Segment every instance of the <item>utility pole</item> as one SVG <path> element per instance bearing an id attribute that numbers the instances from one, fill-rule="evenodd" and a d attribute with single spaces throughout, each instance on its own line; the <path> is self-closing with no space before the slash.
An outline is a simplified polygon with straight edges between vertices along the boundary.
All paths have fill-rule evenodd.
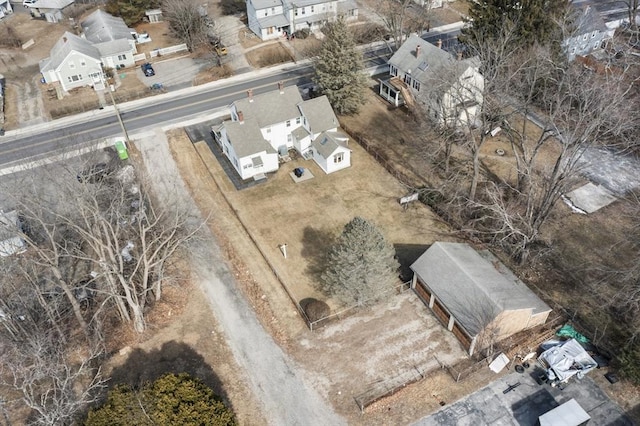
<path id="1" fill-rule="evenodd" d="M 111 90 L 111 85 L 105 84 L 105 88 L 108 92 L 118 121 L 121 128 L 124 134 L 127 145 L 130 141 L 128 133 L 126 129 L 119 110 L 117 106 L 116 102 Z M 100 63 L 102 71 L 102 75 L 105 75 L 104 70 L 104 64 Z"/>
<path id="2" fill-rule="evenodd" d="M 290 37 L 293 53 L 293 57 L 294 63 L 297 63 L 296 57 L 295 42 L 295 37 L 294 35 L 296 30 L 295 29 L 295 17 L 297 9 L 295 3 L 291 2 L 293 12 L 291 21 L 292 23 L 291 33 Z"/>

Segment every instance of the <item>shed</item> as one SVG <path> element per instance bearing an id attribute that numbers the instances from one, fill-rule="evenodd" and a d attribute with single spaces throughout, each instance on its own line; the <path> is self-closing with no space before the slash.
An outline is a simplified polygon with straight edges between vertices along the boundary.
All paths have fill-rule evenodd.
<path id="1" fill-rule="evenodd" d="M 449 331 L 453 332 L 471 356 L 476 350 L 481 349 L 523 330 L 545 323 L 552 310 L 488 250 L 478 251 L 465 243 L 436 242 L 410 266 L 413 274 L 411 287 Z"/>
<path id="2" fill-rule="evenodd" d="M 582 408 L 576 400 L 572 398 L 568 401 L 553 409 L 539 417 L 539 426 L 580 426 L 588 423 L 591 418 L 587 412 Z"/>

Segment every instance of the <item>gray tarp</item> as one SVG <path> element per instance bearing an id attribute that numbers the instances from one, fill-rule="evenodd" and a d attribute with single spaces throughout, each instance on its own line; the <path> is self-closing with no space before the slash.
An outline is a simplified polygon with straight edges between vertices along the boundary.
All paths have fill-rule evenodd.
<path id="1" fill-rule="evenodd" d="M 547 370 L 547 374 L 550 380 L 566 381 L 571 377 L 579 373 L 586 374 L 597 366 L 596 362 L 575 339 L 569 339 L 545 351 L 540 355 L 539 360 L 546 364 Z"/>

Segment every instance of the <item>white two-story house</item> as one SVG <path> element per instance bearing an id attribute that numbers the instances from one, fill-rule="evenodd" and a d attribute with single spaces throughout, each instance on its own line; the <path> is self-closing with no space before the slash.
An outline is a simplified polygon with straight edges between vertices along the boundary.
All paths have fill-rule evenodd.
<path id="1" fill-rule="evenodd" d="M 316 30 L 322 27 L 325 23 L 336 19 L 341 16 L 348 20 L 358 20 L 358 8 L 355 0 L 246 0 L 248 24 L 249 28 L 263 40 L 273 39 L 290 34 L 302 29 Z"/>
<path id="2" fill-rule="evenodd" d="M 137 51 L 132 31 L 121 18 L 116 18 L 101 10 L 97 10 L 80 23 L 83 30 L 81 37 L 66 31 L 50 51 L 50 56 L 40 62 L 40 70 L 45 83 L 59 83 L 63 93 L 78 87 L 90 86 L 98 90 L 104 89 L 105 78 L 103 72 L 104 68 L 119 69 L 135 65 L 134 56 Z"/>
<path id="3" fill-rule="evenodd" d="M 572 30 L 570 34 L 566 36 L 562 44 L 563 49 L 569 61 L 573 61 L 578 55 L 585 56 L 593 52 L 604 48 L 609 40 L 613 38 L 615 30 L 607 27 L 603 19 L 595 8 L 589 6 L 583 7 L 575 6 L 570 16 Z"/>
<path id="4" fill-rule="evenodd" d="M 259 179 L 279 169 L 279 160 L 288 156 L 289 150 L 294 149 L 306 159 L 313 159 L 327 174 L 350 166 L 350 151 L 348 147 L 348 137 L 338 130 L 339 124 L 326 96 L 304 101 L 296 86 L 285 87 L 280 83 L 278 89 L 256 96 L 250 90 L 247 97 L 233 103 L 231 107 L 231 119 L 212 129 L 215 138 L 224 153 L 242 179 Z"/>
<path id="5" fill-rule="evenodd" d="M 472 122 L 476 119 L 483 102 L 484 79 L 479 70 L 479 62 L 476 58 L 464 59 L 456 57 L 439 47 L 427 42 L 416 35 L 411 35 L 388 61 L 390 78 L 380 81 L 379 94 L 395 106 L 405 105 L 423 109 L 433 121 L 441 125 L 457 125 Z"/>

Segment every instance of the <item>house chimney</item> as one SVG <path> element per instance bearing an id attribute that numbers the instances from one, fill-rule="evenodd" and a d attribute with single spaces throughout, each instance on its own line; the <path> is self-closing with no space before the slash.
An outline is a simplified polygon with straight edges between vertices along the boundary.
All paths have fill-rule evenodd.
<path id="1" fill-rule="evenodd" d="M 284 83 L 281 81 L 278 82 L 278 87 L 280 94 L 283 94 L 284 92 Z"/>
<path id="2" fill-rule="evenodd" d="M 438 49 L 442 48 L 442 40 L 440 39 L 438 39 L 436 44 L 437 48 L 440 48 Z"/>
<path id="3" fill-rule="evenodd" d="M 244 116 L 242 111 L 238 111 L 237 114 L 239 123 L 242 124 L 244 123 Z"/>
<path id="4" fill-rule="evenodd" d="M 462 51 L 458 51 L 457 54 L 457 59 L 458 61 L 462 60 L 463 56 L 463 52 Z"/>
<path id="5" fill-rule="evenodd" d="M 248 97 L 249 101 L 249 102 L 253 102 L 253 89 L 248 89 L 247 92 Z"/>
<path id="6" fill-rule="evenodd" d="M 418 58 L 421 50 L 421 46 L 419 45 L 417 45 L 415 50 L 415 54 L 416 58 Z"/>

